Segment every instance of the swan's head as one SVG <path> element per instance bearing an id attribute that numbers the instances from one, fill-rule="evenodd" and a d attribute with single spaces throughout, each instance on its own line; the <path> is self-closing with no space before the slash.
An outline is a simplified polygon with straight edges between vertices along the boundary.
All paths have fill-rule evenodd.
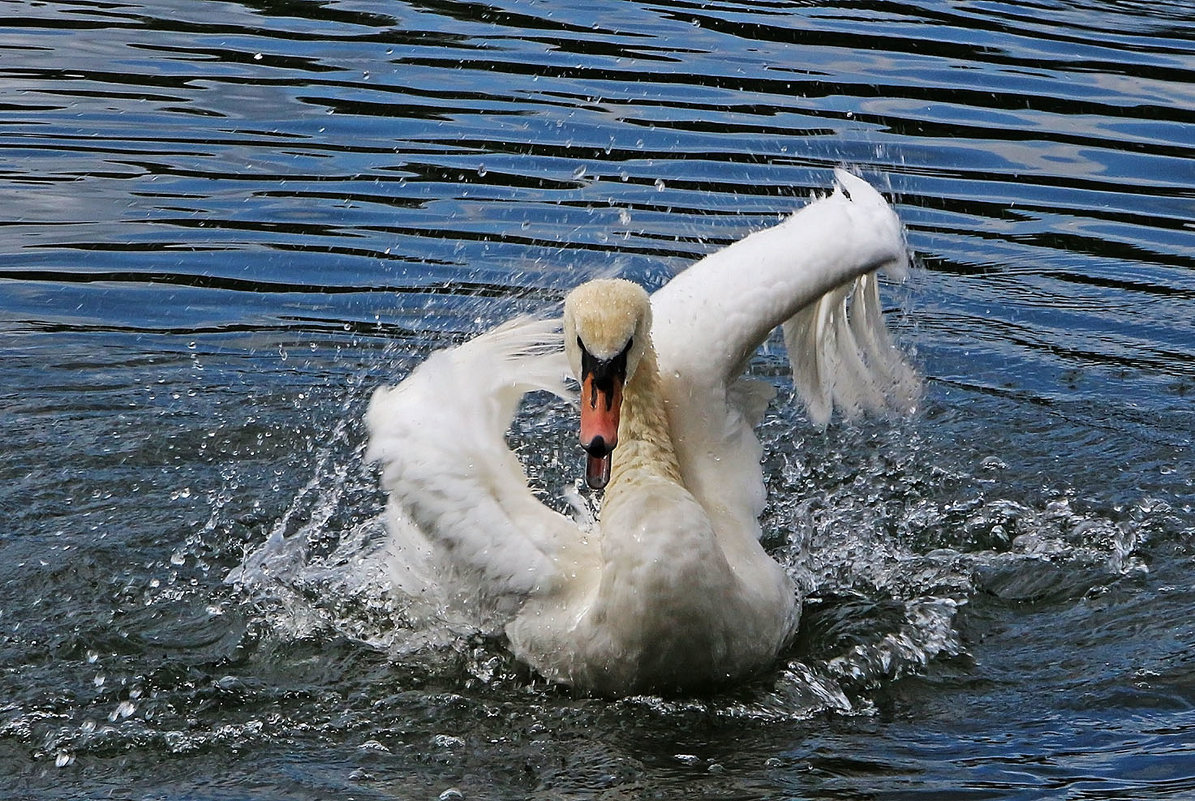
<path id="1" fill-rule="evenodd" d="M 637 284 L 621 279 L 603 279 L 589 282 L 574 289 L 565 299 L 563 323 L 565 350 L 574 374 L 582 385 L 580 436 L 582 446 L 588 454 L 586 477 L 589 485 L 597 490 L 603 488 L 609 480 L 612 450 L 617 446 L 623 386 L 633 377 L 648 344 L 651 325 L 651 308 L 647 292 Z"/>

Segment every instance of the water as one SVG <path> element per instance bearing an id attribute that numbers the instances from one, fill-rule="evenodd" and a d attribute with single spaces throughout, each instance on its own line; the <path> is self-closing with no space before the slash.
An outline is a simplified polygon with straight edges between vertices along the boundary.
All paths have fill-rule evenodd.
<path id="1" fill-rule="evenodd" d="M 1195 13 L 1187 2 L 672 3 L 173 3 L 6 3 L 0 27 L 0 349 L 0 512 L 0 788 L 11 798 L 545 798 L 1106 799 L 1195 798 L 1195 520 L 1191 442 L 1195 424 Z M 815 431 L 789 408 L 767 422 L 770 545 L 812 592 L 797 649 L 769 675 L 713 698 L 596 701 L 547 687 L 520 669 L 494 639 L 405 629 L 371 569 L 382 499 L 363 455 L 362 407 L 373 387 L 399 378 L 426 353 L 527 309 L 545 309 L 583 278 L 618 273 L 657 287 L 684 264 L 796 208 L 841 163 L 861 171 L 893 196 L 922 267 L 905 288 L 886 287 L 891 323 L 927 379 L 918 416 Z M 567 419 L 537 406 L 519 420 L 532 471 L 551 487 L 576 476 Z M 782 357 L 774 347 L 751 367 L 785 388 Z"/>

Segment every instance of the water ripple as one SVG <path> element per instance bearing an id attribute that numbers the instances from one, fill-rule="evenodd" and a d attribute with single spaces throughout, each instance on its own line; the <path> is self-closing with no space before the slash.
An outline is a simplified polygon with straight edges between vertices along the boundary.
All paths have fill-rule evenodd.
<path id="1" fill-rule="evenodd" d="M 602 0 L 581 8 L 513 0 L 300 3 L 54 0 L 14 5 L 0 24 L 0 302 L 3 566 L 0 631 L 0 746 L 20 791 L 65 798 L 119 785 L 139 795 L 211 795 L 215 775 L 287 798 L 341 795 L 837 797 L 1110 795 L 1160 799 L 1190 791 L 1192 480 L 1195 373 L 1195 12 L 1186 0 L 981 0 L 965 3 Z M 368 389 L 403 374 L 423 354 L 522 310 L 547 310 L 582 277 L 620 273 L 657 286 L 693 259 L 793 211 L 843 163 L 862 171 L 894 198 L 923 268 L 888 311 L 931 385 L 921 418 L 815 431 L 786 406 L 767 423 L 770 544 L 810 594 L 801 648 L 773 673 L 719 698 L 600 703 L 570 697 L 524 674 L 495 639 L 403 629 L 368 568 L 381 499 L 361 455 L 358 422 Z M 533 476 L 549 487 L 573 475 L 564 414 L 530 411 L 519 429 Z M 751 368 L 786 389 L 781 357 L 768 351 Z M 222 583 L 232 570 L 259 582 Z"/>

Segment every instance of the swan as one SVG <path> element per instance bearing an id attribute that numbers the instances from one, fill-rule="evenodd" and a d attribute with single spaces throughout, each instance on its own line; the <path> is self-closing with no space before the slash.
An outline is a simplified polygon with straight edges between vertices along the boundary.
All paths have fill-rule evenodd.
<path id="1" fill-rule="evenodd" d="M 626 279 L 600 279 L 583 284 L 566 295 L 562 320 L 516 319 L 458 346 L 434 353 L 397 386 L 377 388 L 367 409 L 368 460 L 380 462 L 393 555 L 392 584 L 416 609 L 421 601 L 428 613 L 459 609 L 504 629 L 513 654 L 548 680 L 602 696 L 693 692 L 741 679 L 768 667 L 791 642 L 799 619 L 800 599 L 789 574 L 762 547 L 759 517 L 765 500 L 761 445 L 753 431 L 775 393 L 770 384 L 740 376 L 747 362 L 774 329 L 782 326 L 798 392 L 813 422 L 824 425 L 835 408 L 847 415 L 889 407 L 912 408 L 919 380 L 886 334 L 879 305 L 876 271 L 904 276 L 908 256 L 899 219 L 878 192 L 863 180 L 839 169 L 834 191 L 772 228 L 758 232 L 697 262 L 652 295 Z M 545 390 L 578 402 L 586 482 L 602 492 L 598 518 L 555 512 L 536 497 L 504 435 L 525 392 Z M 566 374 L 580 383 L 579 397 L 565 382 Z"/>

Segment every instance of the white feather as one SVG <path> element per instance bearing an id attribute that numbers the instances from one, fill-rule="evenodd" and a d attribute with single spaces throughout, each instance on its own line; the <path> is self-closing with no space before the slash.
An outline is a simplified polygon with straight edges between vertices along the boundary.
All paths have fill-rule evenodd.
<path id="1" fill-rule="evenodd" d="M 467 573 L 484 595 L 527 594 L 549 587 L 557 578 L 556 556 L 577 531 L 573 522 L 542 505 L 528 490 L 522 467 L 503 439 L 521 397 L 530 390 L 544 390 L 568 398 L 563 379 L 567 369 L 560 346 L 559 323 L 552 321 L 517 319 L 457 347 L 434 353 L 398 386 L 378 388 L 366 414 L 371 437 L 366 459 L 383 462 L 382 482 L 399 514 L 408 518 L 423 538 L 399 526 L 410 541 L 408 549 L 425 563 L 432 550 L 446 554 L 455 570 Z"/>
<path id="2" fill-rule="evenodd" d="M 587 295 L 586 315 L 595 308 L 610 353 L 637 342 L 632 363 L 658 364 L 658 382 L 626 391 L 635 395 L 637 444 L 620 443 L 614 453 L 633 467 L 615 468 L 602 520 L 576 522 L 538 502 L 503 437 L 523 393 L 536 389 L 566 396 L 561 334 L 556 323 L 521 319 L 431 357 L 397 387 L 378 389 L 368 410 L 369 458 L 383 463 L 382 481 L 389 493 L 396 566 L 394 584 L 409 596 L 458 608 L 469 598 L 504 622 L 515 652 L 551 679 L 614 694 L 722 680 L 765 666 L 791 636 L 799 610 L 790 579 L 761 549 L 758 516 L 763 507 L 762 447 L 753 431 L 774 393 L 769 384 L 740 378 L 743 367 L 772 330 L 783 325 L 797 389 L 813 420 L 824 425 L 836 407 L 846 415 L 913 404 L 918 381 L 885 331 L 875 275 L 879 269 L 901 276 L 908 266 L 900 222 L 879 194 L 860 179 L 839 170 L 836 190 L 773 228 L 756 233 L 696 263 L 651 297 L 650 310 L 641 290 L 623 293 L 643 307 L 620 335 L 627 312 L 618 309 L 601 318 L 601 299 Z M 649 337 L 639 329 L 653 319 Z"/>
<path id="3" fill-rule="evenodd" d="M 906 409 L 915 395 L 916 379 L 888 338 L 874 291 L 876 270 L 885 270 L 899 277 L 907 274 L 907 250 L 900 221 L 881 195 L 864 180 L 838 169 L 834 193 L 807 206 L 777 226 L 753 234 L 697 262 L 652 296 L 653 331 L 684 480 L 706 507 L 725 541 L 755 539 L 762 535 L 756 519 L 763 509 L 766 494 L 760 464 L 762 449 L 752 429 L 756 418 L 744 413 L 733 387 L 745 364 L 775 327 L 783 326 L 796 386 L 812 420 L 824 426 L 836 406 L 848 414 L 889 404 Z M 854 292 L 862 300 L 859 334 L 839 322 L 841 307 L 856 282 L 867 290 Z M 901 379 L 883 387 L 873 376 L 887 374 Z M 851 337 L 863 340 L 864 365 Z"/>

